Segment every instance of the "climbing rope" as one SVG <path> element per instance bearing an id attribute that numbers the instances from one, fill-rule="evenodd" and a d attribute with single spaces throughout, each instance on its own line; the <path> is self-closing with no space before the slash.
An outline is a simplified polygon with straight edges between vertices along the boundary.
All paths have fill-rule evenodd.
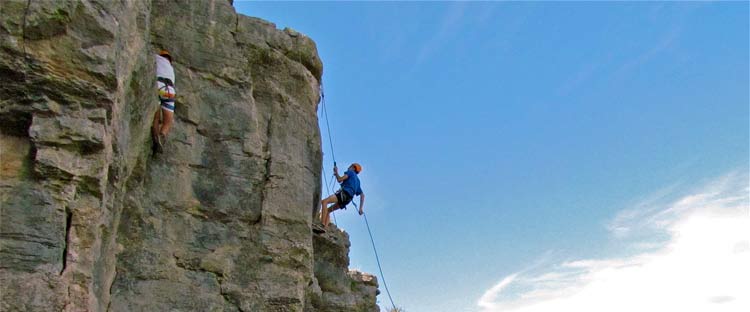
<path id="1" fill-rule="evenodd" d="M 335 211 L 331 211 L 331 213 L 333 216 L 333 223 L 337 226 L 339 225 L 339 221 L 337 220 L 336 219 L 336 213 Z M 333 183 L 336 182 L 336 178 L 335 176 L 331 176 L 331 189 L 333 189 Z M 329 189 L 328 193 L 330 194 L 331 192 Z"/>
<path id="2" fill-rule="evenodd" d="M 322 83 L 320 88 L 323 111 L 325 116 L 327 129 L 327 133 L 329 138 L 329 142 L 331 153 L 334 163 L 334 168 L 336 165 L 335 156 L 332 137 L 327 113 L 325 97 L 324 91 Z M 326 173 L 323 174 L 326 179 L 326 186 L 328 194 L 332 194 L 331 193 Z M 334 224 L 338 225 L 336 216 L 334 211 L 332 212 L 334 219 Z M 335 176 L 334 179 L 332 182 L 335 181 Z"/>
<path id="3" fill-rule="evenodd" d="M 336 160 L 332 140 L 331 132 L 327 113 L 325 97 L 324 90 L 322 84 L 320 89 L 323 109 L 326 121 L 326 124 L 328 132 L 329 141 L 331 152 L 332 157 L 334 164 L 335 167 L 336 165 Z"/>
<path id="4" fill-rule="evenodd" d="M 331 184 L 336 180 L 331 180 L 331 182 L 329 185 L 327 175 L 323 174 L 326 182 L 326 189 L 329 195 L 330 194 L 331 194 L 330 188 Z M 337 220 L 335 213 L 335 211 L 330 212 L 333 214 L 334 220 L 334 224 L 338 225 Z"/>
<path id="5" fill-rule="evenodd" d="M 386 292 L 394 311 L 396 308 L 388 287 L 383 273 L 376 246 L 375 245 L 372 233 L 365 213 L 363 211 L 363 216 L 365 220 L 368 232 L 372 245 L 381 277 L 383 281 L 383 285 L 385 286 Z"/>
<path id="6" fill-rule="evenodd" d="M 363 216 L 365 221 L 373 249 L 381 278 L 387 294 L 394 311 L 396 307 L 391 295 L 385 279 L 376 246 L 375 245 L 373 236 L 366 215 L 363 211 Z M 326 107 L 325 97 L 323 87 L 321 84 L 321 94 L 322 104 L 327 126 L 329 141 L 331 152 L 332 157 L 334 162 L 334 168 L 336 165 L 336 163 L 330 128 Z M 328 186 L 328 181 L 327 176 L 323 175 L 326 177 L 326 187 L 330 195 L 330 189 Z M 352 202 L 356 208 L 357 207 L 356 203 Z M 334 215 L 334 221 L 336 221 L 335 213 Z M 335 174 L 334 176 L 334 180 L 330 182 L 335 181 Z"/>

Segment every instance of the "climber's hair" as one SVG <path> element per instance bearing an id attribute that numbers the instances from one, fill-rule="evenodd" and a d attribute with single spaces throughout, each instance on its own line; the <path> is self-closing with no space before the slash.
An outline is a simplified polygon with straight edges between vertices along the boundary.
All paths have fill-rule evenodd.
<path id="1" fill-rule="evenodd" d="M 168 59 L 171 64 L 173 62 L 172 58 L 170 54 L 167 49 L 162 49 L 159 53 L 159 55 L 163 57 Z"/>

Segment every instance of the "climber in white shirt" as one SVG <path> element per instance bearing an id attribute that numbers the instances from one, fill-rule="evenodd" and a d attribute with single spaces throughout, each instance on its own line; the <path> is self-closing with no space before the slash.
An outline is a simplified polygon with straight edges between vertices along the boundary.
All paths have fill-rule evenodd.
<path id="1" fill-rule="evenodd" d="M 175 80 L 174 70 L 172 66 L 172 58 L 167 50 L 161 50 L 158 55 L 155 55 L 156 65 L 157 86 L 159 99 L 161 108 L 156 111 L 153 122 L 152 131 L 155 152 L 162 152 L 166 137 L 173 123 L 175 104 L 175 99 L 176 93 L 174 84 Z"/>

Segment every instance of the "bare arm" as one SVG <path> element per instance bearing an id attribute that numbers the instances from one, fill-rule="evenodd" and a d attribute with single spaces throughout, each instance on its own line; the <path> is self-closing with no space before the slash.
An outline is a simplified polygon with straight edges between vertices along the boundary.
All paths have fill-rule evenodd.
<path id="1" fill-rule="evenodd" d="M 340 183 L 347 179 L 349 175 L 345 174 L 343 176 L 339 176 L 338 172 L 338 168 L 336 167 L 334 167 L 334 175 L 336 178 L 338 183 Z"/>
<path id="2" fill-rule="evenodd" d="M 335 175 L 338 182 L 340 183 L 344 181 L 348 178 L 348 175 L 344 174 L 343 176 L 340 176 L 337 174 Z"/>
<path id="3" fill-rule="evenodd" d="M 360 197 L 359 214 L 362 215 L 364 214 L 363 208 L 365 199 L 365 194 L 361 192 Z"/>

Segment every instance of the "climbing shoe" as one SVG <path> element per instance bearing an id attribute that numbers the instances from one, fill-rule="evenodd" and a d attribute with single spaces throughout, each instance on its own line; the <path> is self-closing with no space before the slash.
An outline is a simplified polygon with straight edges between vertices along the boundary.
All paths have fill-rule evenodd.
<path id="1" fill-rule="evenodd" d="M 158 152 L 157 136 L 152 135 L 152 145 L 151 147 L 153 157 L 154 155 L 155 157 Z"/>
<path id="2" fill-rule="evenodd" d="M 326 231 L 325 227 L 321 224 L 317 223 L 313 223 L 312 225 L 312 229 L 314 233 L 321 234 L 326 233 Z"/>

